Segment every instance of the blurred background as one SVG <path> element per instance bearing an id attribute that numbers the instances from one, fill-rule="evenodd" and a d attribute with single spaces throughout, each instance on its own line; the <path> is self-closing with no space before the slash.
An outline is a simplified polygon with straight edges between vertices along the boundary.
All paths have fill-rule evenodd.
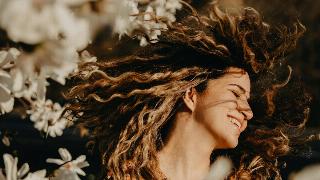
<path id="1" fill-rule="evenodd" d="M 307 31 L 298 43 L 297 48 L 288 58 L 292 65 L 294 71 L 300 75 L 306 87 L 313 97 L 310 118 L 307 124 L 307 131 L 320 133 L 320 30 L 320 0 L 287 0 L 283 1 L 277 0 L 222 0 L 220 3 L 225 6 L 249 6 L 257 9 L 268 23 L 277 25 L 282 24 L 289 24 L 297 19 L 306 26 Z M 82 154 L 86 154 L 89 162 L 90 166 L 84 169 L 88 176 L 82 179 L 93 179 L 99 170 L 99 157 L 96 152 L 90 152 L 86 147 L 87 139 L 79 137 L 79 132 L 71 128 L 65 129 L 62 136 L 54 138 L 50 136 L 46 137 L 45 133 L 41 133 L 33 127 L 33 122 L 27 119 L 21 119 L 19 112 L 19 107 L 14 112 L 0 116 L 0 137 L 3 141 L 0 144 L 0 154 L 8 152 L 13 154 L 19 157 L 19 163 L 24 162 L 28 162 L 32 171 L 47 167 L 48 170 L 56 168 L 54 165 L 47 165 L 45 159 L 49 157 L 58 158 L 58 148 L 63 147 L 67 148 L 75 158 Z M 283 179 L 287 179 L 289 174 L 311 164 L 320 163 L 320 142 L 314 142 L 310 144 L 310 151 L 294 157 L 286 157 L 286 165 L 284 165 L 282 172 Z M 101 33 L 95 41 L 99 48 L 94 48 L 92 45 L 87 48 L 98 58 L 107 56 L 110 46 L 109 41 L 103 41 L 109 39 L 111 35 L 111 30 L 105 27 L 105 32 Z M 63 103 L 60 92 L 66 88 L 57 82 L 50 81 L 50 87 L 47 92 L 48 96 L 56 101 Z M 0 31 L 0 45 L 4 45 L 4 32 Z M 10 146 L 6 146 L 7 141 L 10 141 Z M 1 159 L 0 167 L 4 166 Z"/>

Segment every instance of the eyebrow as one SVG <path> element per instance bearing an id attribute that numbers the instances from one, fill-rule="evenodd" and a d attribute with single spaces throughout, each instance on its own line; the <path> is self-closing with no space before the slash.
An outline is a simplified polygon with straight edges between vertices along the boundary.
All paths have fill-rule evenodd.
<path id="1" fill-rule="evenodd" d="M 243 87 L 237 84 L 227 84 L 229 85 L 238 87 L 242 92 L 244 94 L 247 92 Z M 249 99 L 249 97 L 246 98 Z"/>

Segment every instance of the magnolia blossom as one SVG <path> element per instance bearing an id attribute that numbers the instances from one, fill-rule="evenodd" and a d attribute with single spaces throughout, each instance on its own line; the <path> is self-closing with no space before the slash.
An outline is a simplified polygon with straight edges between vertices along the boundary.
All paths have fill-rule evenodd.
<path id="1" fill-rule="evenodd" d="M 2 143 L 6 146 L 10 146 L 11 142 L 10 144 L 10 138 L 7 136 L 5 134 L 2 138 Z"/>
<path id="2" fill-rule="evenodd" d="M 81 66 L 86 63 L 92 62 L 96 62 L 97 61 L 97 57 L 93 56 L 87 51 L 85 50 L 86 51 L 82 51 L 80 55 L 80 57 L 78 63 L 78 67 L 75 69 L 74 70 L 73 74 L 78 73 L 79 71 L 79 66 Z"/>
<path id="3" fill-rule="evenodd" d="M 89 23 L 83 18 L 76 17 L 69 7 L 69 3 L 62 1 L 42 1 L 28 0 L 22 1 L 18 0 L 6 1 L 0 0 L 0 27 L 6 31 L 10 39 L 14 41 L 30 44 L 39 44 L 34 51 L 27 53 L 23 53 L 16 62 L 15 67 L 10 70 L 11 78 L 9 82 L 13 82 L 12 91 L 13 95 L 18 98 L 23 97 L 29 100 L 32 98 L 45 100 L 46 88 L 48 85 L 47 78 L 53 79 L 61 84 L 65 84 L 65 80 L 69 75 L 77 66 L 77 62 L 79 58 L 77 51 L 86 47 L 89 41 L 90 35 Z M 6 112 L 10 110 L 13 101 L 7 100 L 5 106 L 9 108 L 3 110 Z M 6 90 L 3 94 L 7 94 L 10 92 Z M 74 0 L 73 3 L 81 3 L 78 1 Z"/>
<path id="4" fill-rule="evenodd" d="M 89 52 L 85 50 L 85 51 L 82 52 L 79 59 L 78 65 L 70 75 L 70 77 L 78 75 L 82 78 L 85 79 L 90 73 L 91 72 L 98 69 L 98 67 L 94 65 L 84 67 L 83 66 L 81 71 L 79 71 L 79 67 L 80 67 L 84 64 L 90 62 L 95 62 L 97 61 L 97 57 L 93 56 L 91 56 Z"/>
<path id="5" fill-rule="evenodd" d="M 13 78 L 9 72 L 8 72 L 12 66 L 14 62 L 20 54 L 20 53 L 21 52 L 14 48 L 11 48 L 7 51 L 0 51 L 0 114 L 8 113 L 8 112 L 12 111 L 14 103 L 14 98 L 12 94 L 12 89 L 15 84 L 14 83 Z"/>
<path id="6" fill-rule="evenodd" d="M 139 1 L 129 0 L 117 1 L 119 0 L 105 0 L 105 10 L 106 16 L 113 26 L 114 32 L 119 34 L 119 38 L 125 34 L 131 37 L 135 31 L 143 32 L 145 34 L 137 34 L 136 36 L 140 41 L 140 45 L 144 46 L 148 44 L 147 38 L 151 43 L 155 43 L 158 41 L 158 37 L 161 33 L 161 31 L 167 30 L 167 24 L 170 24 L 176 20 L 174 16 L 177 10 L 182 8 L 182 5 L 179 0 L 155 0 L 150 2 L 145 5 L 144 3 L 139 4 Z"/>
<path id="7" fill-rule="evenodd" d="M 13 90 L 14 96 L 19 98 L 24 97 L 25 99 L 29 99 L 33 98 L 38 99 L 45 99 L 46 87 L 49 85 L 46 79 L 50 78 L 61 84 L 65 84 L 66 79 L 69 75 L 77 66 L 78 54 L 74 48 L 70 47 L 65 47 L 58 43 L 52 43 L 54 42 L 44 44 L 36 49 L 32 54 L 28 54 L 24 53 L 19 59 L 16 64 L 15 68 L 11 70 L 11 74 L 15 83 Z"/>
<path id="8" fill-rule="evenodd" d="M 55 171 L 55 173 L 54 177 L 50 178 L 50 180 L 81 180 L 77 174 L 73 172 L 68 170 L 69 169 L 59 169 Z"/>
<path id="9" fill-rule="evenodd" d="M 49 179 L 45 177 L 46 174 L 46 170 L 40 170 L 33 173 L 28 173 L 29 171 L 29 165 L 26 163 L 23 164 L 19 170 L 18 170 L 17 166 L 18 162 L 18 158 L 16 156 L 15 158 L 9 154 L 4 154 L 3 156 L 5 168 L 5 174 L 2 173 L 1 168 L 0 171 L 0 180 L 47 180 Z"/>
<path id="10" fill-rule="evenodd" d="M 72 160 L 72 157 L 70 153 L 67 149 L 63 148 L 59 148 L 59 150 L 58 151 L 62 159 L 57 159 L 49 158 L 45 161 L 49 163 L 54 163 L 62 166 L 59 169 L 58 173 L 68 174 L 71 175 L 70 172 L 77 176 L 77 174 L 84 176 L 87 174 L 81 169 L 88 166 L 89 166 L 89 164 L 86 160 L 86 156 L 84 155 L 79 156 L 79 157 L 74 160 Z"/>
<path id="11" fill-rule="evenodd" d="M 320 164 L 315 164 L 306 167 L 301 170 L 301 171 L 290 174 L 289 179 L 290 180 L 318 180 L 320 176 Z"/>
<path id="12" fill-rule="evenodd" d="M 12 83 L 11 76 L 6 72 L 0 69 L 0 114 L 3 114 L 12 111 L 14 103 L 14 98 L 11 94 L 11 90 L 10 89 L 12 85 Z"/>
<path id="13" fill-rule="evenodd" d="M 30 56 L 30 60 L 34 65 L 35 67 L 39 67 L 44 75 L 45 78 L 50 78 L 64 85 L 65 84 L 65 80 L 69 75 L 72 72 L 77 68 L 77 64 L 79 60 L 79 56 L 75 49 L 71 46 L 65 46 L 58 43 L 48 43 L 42 47 L 43 48 L 38 50 L 34 55 Z M 30 72 L 31 69 L 27 70 Z"/>
<path id="14" fill-rule="evenodd" d="M 221 156 L 220 158 L 219 156 L 211 166 L 210 171 L 208 175 L 205 179 L 208 180 L 214 179 L 215 180 L 223 180 L 231 173 L 233 165 L 232 166 L 232 161 L 228 158 L 227 157 L 223 157 Z"/>
<path id="15" fill-rule="evenodd" d="M 22 180 L 49 180 L 49 178 L 45 178 L 46 172 L 46 170 L 40 170 L 38 171 L 37 171 L 33 173 L 28 173 L 28 175 Z"/>
<path id="16" fill-rule="evenodd" d="M 71 46 L 77 49 L 82 49 L 86 47 L 90 38 L 90 31 L 88 22 L 84 19 L 76 17 L 72 11 L 67 7 L 67 3 L 62 3 L 66 1 L 55 1 L 17 0 L 12 0 L 8 1 L 4 0 L 0 0 L 0 27 L 7 31 L 7 33 L 10 39 L 17 42 L 23 42 L 29 44 L 38 44 L 47 41 L 62 41 L 67 46 Z"/>
<path id="17" fill-rule="evenodd" d="M 119 34 L 119 37 L 123 36 L 121 35 L 127 34 L 127 35 L 131 34 L 133 30 L 138 28 L 138 24 L 136 22 L 137 16 L 139 13 L 138 7 L 138 3 L 136 1 L 132 0 L 125 0 L 121 1 L 115 0 L 105 0 L 103 6 L 104 4 L 104 8 L 106 15 L 107 21 L 108 21 L 112 24 L 114 32 Z"/>
<path id="18" fill-rule="evenodd" d="M 64 108 L 59 105 L 61 104 L 55 103 L 54 103 L 50 100 L 40 100 L 33 103 L 31 110 L 26 111 L 29 115 L 31 113 L 30 120 L 34 122 L 34 127 L 40 131 L 42 131 L 46 133 L 52 137 L 60 136 L 63 134 L 63 130 L 67 127 L 68 123 L 68 120 L 64 117 L 61 116 L 62 112 L 63 112 Z"/>
<path id="19" fill-rule="evenodd" d="M 69 6 L 76 6 L 81 5 L 87 2 L 92 1 L 96 1 L 94 0 L 59 0 L 59 2 L 65 4 Z"/>
<path id="20" fill-rule="evenodd" d="M 175 15 L 176 11 L 182 8 L 182 5 L 179 0 L 156 0 L 153 2 L 153 6 L 155 7 L 156 16 L 163 18 L 166 18 L 169 23 L 173 22 L 176 20 Z"/>
<path id="21" fill-rule="evenodd" d="M 28 100 L 31 100 L 31 98 L 35 98 L 39 97 L 40 100 L 41 98 L 40 94 L 42 94 L 42 96 L 44 96 L 46 90 L 45 87 L 41 88 L 39 86 L 40 79 L 44 79 L 41 77 L 37 77 L 34 75 L 33 74 L 30 78 L 22 69 L 18 68 L 13 68 L 15 69 L 12 69 L 10 73 L 11 73 L 12 79 L 14 83 L 14 85 L 12 88 L 13 93 L 15 97 L 19 98 L 23 97 Z M 47 85 L 46 80 L 42 80 L 43 81 L 45 81 L 44 85 Z M 42 97 L 43 100 L 44 97 Z"/>
<path id="22" fill-rule="evenodd" d="M 29 100 L 32 98 L 39 99 L 45 99 L 46 87 L 48 85 L 47 78 L 53 79 L 61 84 L 65 84 L 65 80 L 69 75 L 77 66 L 77 62 L 79 58 L 77 51 L 86 47 L 90 39 L 90 30 L 88 20 L 76 16 L 68 6 L 78 5 L 88 1 L 84 0 L 62 1 L 13 0 L 12 1 L 0 0 L 0 27 L 6 31 L 10 39 L 17 42 L 23 42 L 29 44 L 39 44 L 32 52 L 22 54 L 16 62 L 15 66 L 10 71 L 10 75 L 11 79 L 7 81 L 13 83 L 12 88 L 13 97 L 23 97 Z M 5 104 L 1 106 L 1 111 L 6 112 L 11 111 L 12 99 L 7 99 L 0 102 Z M 10 97 L 7 89 L 0 87 L 0 91 L 3 90 L 5 97 Z"/>

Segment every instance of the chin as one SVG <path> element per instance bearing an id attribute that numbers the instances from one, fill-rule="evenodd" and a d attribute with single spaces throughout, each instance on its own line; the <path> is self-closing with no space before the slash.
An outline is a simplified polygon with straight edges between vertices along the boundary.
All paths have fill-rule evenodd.
<path id="1" fill-rule="evenodd" d="M 231 149 L 236 148 L 236 147 L 238 144 L 238 139 L 226 139 L 225 138 L 224 143 L 222 143 L 218 149 Z"/>
<path id="2" fill-rule="evenodd" d="M 238 144 L 233 144 L 231 145 L 227 146 L 223 149 L 232 149 L 236 148 Z"/>
<path id="3" fill-rule="evenodd" d="M 230 139 L 225 141 L 228 143 L 225 144 L 225 148 L 223 149 L 231 149 L 236 148 L 236 147 L 238 144 L 238 139 Z"/>
<path id="4" fill-rule="evenodd" d="M 231 148 L 232 149 L 237 147 L 238 143 L 236 143 L 232 145 L 228 148 Z"/>

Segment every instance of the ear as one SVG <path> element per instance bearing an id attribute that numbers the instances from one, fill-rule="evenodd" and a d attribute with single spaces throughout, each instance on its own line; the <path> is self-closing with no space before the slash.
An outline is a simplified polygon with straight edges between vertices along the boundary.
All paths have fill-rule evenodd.
<path id="1" fill-rule="evenodd" d="M 193 88 L 186 89 L 188 90 L 186 91 L 183 97 L 183 100 L 185 104 L 188 108 L 189 110 L 193 112 L 195 110 L 197 99 L 197 93 L 195 89 L 196 88 L 191 87 Z"/>

